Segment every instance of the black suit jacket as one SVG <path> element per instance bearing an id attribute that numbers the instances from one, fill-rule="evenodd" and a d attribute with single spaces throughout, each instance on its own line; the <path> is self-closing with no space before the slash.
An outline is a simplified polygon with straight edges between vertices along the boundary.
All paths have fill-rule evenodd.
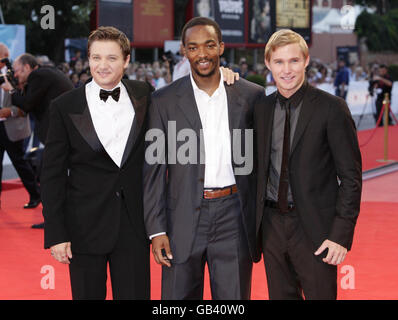
<path id="1" fill-rule="evenodd" d="M 303 103 L 294 135 L 289 162 L 289 178 L 294 202 L 305 232 L 314 245 L 314 249 L 318 248 L 324 240 L 328 239 L 337 243 L 350 250 L 353 238 L 354 230 L 360 207 L 362 180 L 361 157 L 357 138 L 356 129 L 349 110 L 344 100 L 309 85 L 303 99 Z M 255 125 L 256 149 L 258 153 L 257 204 L 257 235 L 259 232 L 264 210 L 270 160 L 272 128 L 276 98 L 276 92 L 267 97 L 255 107 Z"/>
<path id="2" fill-rule="evenodd" d="M 134 105 L 135 116 L 120 168 L 109 157 L 96 134 L 87 103 L 84 86 L 67 93 L 53 101 L 51 108 L 50 126 L 43 157 L 43 166 L 41 180 L 44 222 L 45 249 L 59 243 L 72 241 L 72 252 L 87 254 L 102 254 L 109 253 L 117 240 L 119 227 L 120 207 L 125 200 L 129 215 L 138 234 L 147 242 L 143 218 L 142 187 L 142 167 L 144 159 L 144 136 L 147 125 L 146 114 L 152 88 L 145 82 L 122 80 Z"/>
<path id="3" fill-rule="evenodd" d="M 32 113 L 37 121 L 37 129 L 34 130 L 38 135 L 39 140 L 44 144 L 46 139 L 49 126 L 49 107 L 52 100 L 64 93 L 74 88 L 72 82 L 58 69 L 51 67 L 41 67 L 32 71 L 28 77 L 24 93 L 15 92 L 12 96 L 12 104 L 20 108 L 28 113 Z"/>
<path id="4" fill-rule="evenodd" d="M 145 222 L 148 236 L 163 232 L 167 232 L 173 254 L 173 263 L 183 263 L 187 259 L 191 251 L 200 212 L 201 201 L 203 197 L 205 164 L 200 164 L 198 159 L 201 152 L 200 143 L 200 132 L 202 126 L 194 95 L 190 77 L 186 76 L 174 82 L 169 86 L 156 91 L 153 95 L 149 115 L 149 129 L 158 129 L 165 134 L 165 140 L 169 134 L 168 126 L 170 121 L 175 121 L 177 135 L 183 129 L 189 128 L 195 131 L 197 160 L 197 164 L 182 164 L 177 161 L 174 165 L 168 158 L 165 163 L 144 164 L 144 210 Z M 232 136 L 234 129 L 248 129 L 253 135 L 253 111 L 255 102 L 265 95 L 264 88 L 242 79 L 230 86 L 225 86 L 228 103 L 229 128 Z M 235 176 L 246 235 L 253 260 L 260 258 L 255 255 L 255 201 L 256 187 L 254 170 L 250 170 L 250 174 L 237 176 L 236 172 L 246 165 L 243 163 L 239 164 L 232 159 L 232 164 L 235 171 Z M 175 147 L 177 151 L 187 141 L 177 141 Z M 245 150 L 245 131 L 241 136 L 242 150 Z M 169 143 L 164 151 L 166 155 L 172 147 Z M 253 139 L 249 143 L 248 148 L 252 150 Z M 235 139 L 235 144 L 240 140 Z"/>

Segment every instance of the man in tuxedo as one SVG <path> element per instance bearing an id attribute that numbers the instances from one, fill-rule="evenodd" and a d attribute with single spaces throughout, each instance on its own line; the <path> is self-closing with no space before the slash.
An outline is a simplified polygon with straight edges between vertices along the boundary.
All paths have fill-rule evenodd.
<path id="1" fill-rule="evenodd" d="M 147 233 L 152 241 L 152 249 L 156 262 L 162 265 L 162 299 L 203 299 L 204 264 L 208 263 L 212 299 L 250 299 L 252 262 L 258 260 L 255 251 L 255 181 L 253 173 L 252 139 L 253 111 L 255 101 L 264 96 L 264 89 L 243 79 L 230 86 L 224 85 L 224 77 L 220 70 L 220 58 L 224 50 L 220 28 L 215 21 L 202 17 L 191 19 L 184 27 L 182 37 L 185 55 L 190 62 L 191 74 L 175 81 L 167 87 L 157 90 L 153 95 L 149 113 L 148 146 L 146 152 L 144 168 L 144 213 Z M 245 161 L 238 161 L 237 156 L 245 153 Z"/>
<path id="2" fill-rule="evenodd" d="M 309 61 L 308 47 L 303 38 L 293 31 L 284 29 L 273 34 L 265 48 L 265 63 L 275 79 L 277 91 L 267 97 L 255 107 L 255 131 L 258 166 L 257 175 L 257 214 L 256 233 L 261 239 L 270 299 L 325 299 L 337 299 L 337 265 L 344 261 L 347 251 L 351 249 L 356 221 L 359 214 L 362 182 L 361 161 L 355 126 L 348 108 L 344 100 L 308 85 L 305 76 L 305 69 Z"/>
<path id="3" fill-rule="evenodd" d="M 27 52 L 17 57 L 13 64 L 14 72 L 20 86 L 23 87 L 23 90 L 17 90 L 7 81 L 4 88 L 10 92 L 12 104 L 21 108 L 24 112 L 33 114 L 37 128 L 35 128 L 35 135 L 37 134 L 41 143 L 45 144 L 49 123 L 49 107 L 52 100 L 63 93 L 73 89 L 73 84 L 61 71 L 56 68 L 50 67 L 40 67 L 36 58 Z M 28 206 L 33 208 L 38 206 L 42 200 L 40 198 L 31 199 Z M 34 228 L 44 228 L 43 222 L 32 226 Z M 39 165 L 38 170 L 40 174 L 41 169 Z"/>
<path id="4" fill-rule="evenodd" d="M 25 113 L 17 107 L 13 105 L 12 106 L 11 97 L 8 92 L 0 88 L 0 118 L 5 119 L 0 122 L 0 180 L 2 176 L 4 151 L 5 153 L 6 151 L 21 180 L 26 190 L 28 191 L 30 200 L 23 207 L 27 209 L 36 207 L 39 203 L 40 197 L 40 189 L 33 170 L 29 162 L 24 157 L 23 143 L 25 138 L 29 137 L 31 133 L 29 119 Z M 0 42 L 0 60 L 2 60 L 9 57 L 9 51 L 6 45 Z M 4 63 L 0 62 L 0 73 L 4 75 L 7 73 L 7 67 Z M 2 188 L 0 182 L 0 193 Z"/>
<path id="5" fill-rule="evenodd" d="M 122 79 L 130 59 L 130 43 L 125 34 L 113 27 L 101 27 L 91 33 L 88 42 L 89 65 L 93 79 L 84 86 L 67 93 L 53 101 L 51 107 L 50 126 L 43 157 L 43 167 L 41 179 L 43 207 L 43 214 L 45 218 L 45 248 L 50 248 L 52 254 L 57 261 L 69 265 L 72 293 L 73 299 L 105 299 L 106 295 L 107 265 L 109 264 L 114 299 L 150 299 L 149 260 L 149 242 L 146 236 L 143 217 L 142 186 L 142 167 L 144 159 L 144 135 L 146 128 L 146 115 L 152 89 L 147 83 Z"/>

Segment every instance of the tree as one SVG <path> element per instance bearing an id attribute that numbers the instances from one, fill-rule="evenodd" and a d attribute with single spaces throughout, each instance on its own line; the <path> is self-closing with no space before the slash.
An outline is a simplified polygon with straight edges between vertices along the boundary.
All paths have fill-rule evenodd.
<path id="1" fill-rule="evenodd" d="M 368 7 L 372 7 L 376 8 L 376 10 L 377 14 L 382 15 L 386 14 L 390 9 L 398 8 L 398 0 L 356 0 L 355 2 L 360 5 Z"/>
<path id="2" fill-rule="evenodd" d="M 365 10 L 359 15 L 356 21 L 355 30 L 359 38 L 366 38 L 366 44 L 370 51 L 398 51 L 398 9 L 389 10 L 385 15 L 373 14 L 369 13 Z"/>
<path id="3" fill-rule="evenodd" d="M 41 0 L 0 0 L 0 2 L 3 12 L 5 23 L 10 24 L 22 24 L 26 26 L 26 51 L 35 55 L 41 54 L 48 55 L 50 59 L 57 63 L 64 61 L 64 42 L 65 38 L 72 38 L 87 37 L 90 31 L 90 12 L 94 9 L 95 1 L 89 0 L 69 0 L 65 1 L 53 0 L 47 0 L 44 2 Z M 49 5 L 53 7 L 55 12 L 55 29 L 42 29 L 41 22 L 44 16 L 41 12 L 41 8 L 45 5 Z"/>

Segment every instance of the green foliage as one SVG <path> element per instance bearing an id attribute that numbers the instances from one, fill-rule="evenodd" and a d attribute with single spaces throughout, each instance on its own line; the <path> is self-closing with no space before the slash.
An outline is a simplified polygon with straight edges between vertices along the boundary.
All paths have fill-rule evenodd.
<path id="1" fill-rule="evenodd" d="M 375 8 L 377 12 L 377 14 L 383 14 L 394 8 L 398 8 L 398 0 L 389 0 L 385 1 L 375 0 L 354 0 L 355 3 L 362 6 Z"/>
<path id="2" fill-rule="evenodd" d="M 263 76 L 255 74 L 251 74 L 247 76 L 246 79 L 247 80 L 251 82 L 255 83 L 263 87 L 265 87 L 265 78 Z"/>
<path id="3" fill-rule="evenodd" d="M 356 22 L 355 31 L 359 38 L 366 37 L 366 43 L 370 51 L 398 51 L 398 9 L 394 9 L 383 15 L 373 14 L 363 11 L 358 17 Z"/>
<path id="4" fill-rule="evenodd" d="M 33 54 L 43 54 L 48 55 L 54 62 L 62 62 L 64 54 L 64 38 L 71 38 L 87 37 L 90 31 L 90 12 L 94 9 L 95 1 L 89 0 L 70 0 L 66 1 L 52 0 L 1 0 L 1 5 L 6 24 L 21 24 L 26 26 L 26 51 Z M 43 16 L 40 11 L 43 5 L 50 5 L 54 7 L 55 11 L 55 30 L 50 29 L 43 30 L 40 23 Z"/>
<path id="5" fill-rule="evenodd" d="M 392 77 L 393 81 L 398 81 L 398 64 L 393 64 L 395 65 L 390 65 L 388 68 L 388 74 Z"/>

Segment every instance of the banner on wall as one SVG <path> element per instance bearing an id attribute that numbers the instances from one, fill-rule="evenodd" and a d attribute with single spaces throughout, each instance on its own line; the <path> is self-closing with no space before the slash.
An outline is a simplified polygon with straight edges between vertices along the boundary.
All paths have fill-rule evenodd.
<path id="1" fill-rule="evenodd" d="M 248 39 L 250 43 L 259 43 L 265 44 L 268 40 L 271 35 L 274 31 L 273 26 L 272 28 L 274 18 L 272 15 L 271 4 L 272 0 L 249 0 L 249 35 Z"/>
<path id="2" fill-rule="evenodd" d="M 241 44 L 245 43 L 245 4 L 243 0 L 194 0 L 193 6 L 194 8 L 194 16 L 199 16 L 211 18 L 219 24 L 223 37 L 223 41 L 227 44 Z"/>
<path id="3" fill-rule="evenodd" d="M 292 30 L 300 34 L 307 42 L 311 42 L 311 33 L 312 15 L 312 11 L 311 0 L 281 0 L 279 1 L 273 1 L 273 6 L 272 10 L 274 11 L 275 19 L 275 30 L 283 29 L 287 28 Z"/>
<path id="4" fill-rule="evenodd" d="M 174 40 L 174 0 L 98 0 L 98 26 L 113 26 L 123 31 L 131 41 L 133 46 L 156 47 L 162 47 L 165 40 Z"/>

